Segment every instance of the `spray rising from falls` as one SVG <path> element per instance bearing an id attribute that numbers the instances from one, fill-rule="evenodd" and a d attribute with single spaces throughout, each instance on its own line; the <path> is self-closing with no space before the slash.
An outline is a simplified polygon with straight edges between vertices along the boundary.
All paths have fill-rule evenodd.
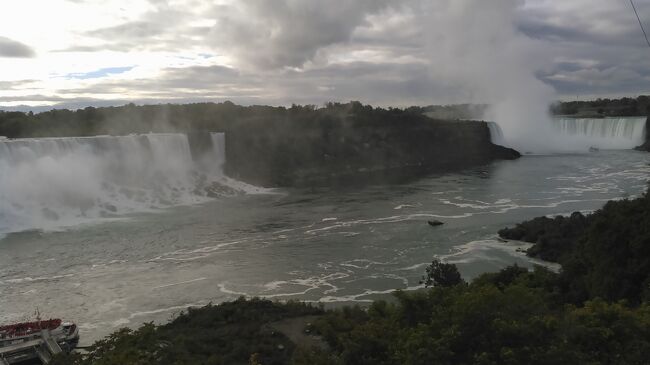
<path id="1" fill-rule="evenodd" d="M 441 0 L 424 2 L 419 13 L 426 17 L 425 22 L 428 26 L 426 33 L 430 50 L 429 55 L 432 78 L 444 88 L 448 85 L 452 86 L 447 94 L 454 95 L 456 99 L 490 105 L 482 119 L 498 122 L 501 132 L 495 135 L 497 143 L 513 148 L 523 153 L 544 153 L 571 152 L 588 149 L 591 142 L 601 142 L 605 138 L 596 139 L 595 135 L 583 136 L 571 135 L 557 127 L 549 112 L 549 106 L 558 98 L 553 87 L 540 79 L 538 75 L 545 70 L 551 69 L 555 62 L 552 54 L 543 51 L 547 48 L 542 40 L 522 32 L 519 19 L 531 5 L 528 1 L 510 0 Z M 610 144 L 594 143 L 604 148 L 618 148 L 620 142 Z"/>
<path id="2" fill-rule="evenodd" d="M 200 203 L 219 193 L 232 193 L 237 190 L 227 186 L 232 181 L 223 175 L 222 166 L 225 162 L 225 142 L 223 134 L 212 133 L 212 150 L 200 157 L 193 156 L 187 136 L 183 134 L 161 134 L 59 138 L 0 140 L 0 234 L 35 229 L 48 230 L 135 212 L 151 211 L 175 205 Z M 245 184 L 239 184 L 241 188 L 246 188 Z"/>

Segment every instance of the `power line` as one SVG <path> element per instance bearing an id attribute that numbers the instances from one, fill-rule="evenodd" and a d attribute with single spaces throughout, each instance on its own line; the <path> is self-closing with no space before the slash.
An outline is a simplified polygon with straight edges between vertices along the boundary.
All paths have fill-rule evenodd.
<path id="1" fill-rule="evenodd" d="M 650 41 L 648 38 L 647 34 L 641 21 L 636 8 L 634 4 L 633 0 L 629 0 L 632 7 L 637 18 L 638 22 L 640 26 L 646 41 L 646 42 L 650 48 Z"/>

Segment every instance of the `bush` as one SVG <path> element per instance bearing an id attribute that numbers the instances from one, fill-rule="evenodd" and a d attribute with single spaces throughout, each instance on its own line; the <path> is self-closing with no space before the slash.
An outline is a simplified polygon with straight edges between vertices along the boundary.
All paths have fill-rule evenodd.
<path id="1" fill-rule="evenodd" d="M 441 263 L 439 260 L 433 260 L 431 265 L 426 268 L 426 275 L 421 282 L 426 287 L 438 286 L 445 287 L 455 286 L 464 282 L 456 266 L 452 264 Z"/>

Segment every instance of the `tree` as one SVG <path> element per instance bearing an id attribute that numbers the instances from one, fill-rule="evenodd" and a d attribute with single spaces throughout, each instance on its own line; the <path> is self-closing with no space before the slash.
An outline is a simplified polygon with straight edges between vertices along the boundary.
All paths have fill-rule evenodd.
<path id="1" fill-rule="evenodd" d="M 421 282 L 427 287 L 437 286 L 446 287 L 455 286 L 464 282 L 456 266 L 457 265 L 443 263 L 437 260 L 433 260 L 431 265 L 426 268 L 426 275 Z"/>

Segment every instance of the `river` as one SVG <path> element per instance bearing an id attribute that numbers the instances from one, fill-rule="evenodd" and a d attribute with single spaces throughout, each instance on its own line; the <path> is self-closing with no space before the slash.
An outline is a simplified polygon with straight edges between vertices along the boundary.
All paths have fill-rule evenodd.
<path id="1" fill-rule="evenodd" d="M 34 229 L 6 235 L 0 242 L 0 323 L 29 319 L 38 308 L 43 317 L 60 317 L 77 322 L 81 329 L 82 343 L 88 343 L 122 326 L 136 327 L 146 321 L 164 322 L 189 306 L 217 303 L 244 295 L 284 300 L 293 299 L 331 303 L 367 302 L 398 289 L 416 289 L 427 265 L 434 257 L 457 264 L 465 279 L 515 263 L 528 266 L 541 263 L 529 260 L 521 252 L 522 244 L 497 240 L 497 230 L 535 216 L 591 212 L 609 200 L 636 196 L 644 192 L 650 171 L 650 154 L 628 150 L 612 151 L 602 150 L 590 153 L 525 156 L 515 161 L 502 161 L 458 172 L 431 176 L 396 185 L 377 185 L 347 189 L 264 190 L 256 193 L 231 196 L 108 217 L 57 229 Z M 434 218 L 446 224 L 432 228 L 426 222 Z"/>

